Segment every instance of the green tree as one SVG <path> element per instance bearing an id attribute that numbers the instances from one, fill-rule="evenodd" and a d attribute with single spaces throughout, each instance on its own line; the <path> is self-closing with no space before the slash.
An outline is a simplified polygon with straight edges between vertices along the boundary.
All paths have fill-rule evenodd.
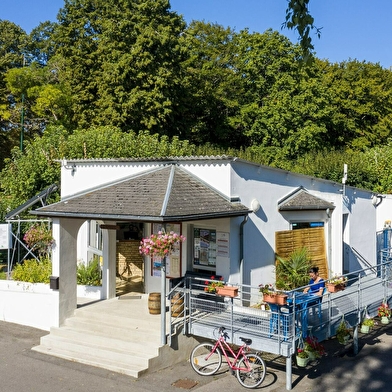
<path id="1" fill-rule="evenodd" d="M 176 89 L 179 84 L 181 74 L 180 63 L 182 52 L 178 39 L 185 26 L 183 21 L 177 14 L 170 12 L 168 0 L 150 0 L 146 1 L 124 0 L 67 0 L 58 15 L 59 26 L 56 32 L 56 56 L 60 56 L 65 67 L 63 77 L 68 81 L 73 99 L 72 106 L 75 120 L 79 127 L 87 127 L 91 125 L 112 125 L 137 131 L 146 129 L 168 134 L 173 124 L 177 96 Z"/>
<path id="2" fill-rule="evenodd" d="M 321 29 L 316 27 L 314 23 L 314 19 L 309 12 L 309 0 L 288 0 L 288 5 L 286 11 L 286 17 L 284 25 L 287 28 L 296 30 L 299 35 L 299 40 L 302 51 L 302 58 L 305 63 L 310 63 L 313 58 L 313 51 L 314 47 L 310 33 L 314 30 L 319 39 L 321 34 Z"/>
<path id="3" fill-rule="evenodd" d="M 337 148 L 349 147 L 355 150 L 364 150 L 365 148 L 386 143 L 391 136 L 392 124 L 392 71 L 383 69 L 380 65 L 353 60 L 336 64 L 326 64 L 320 72 L 322 86 L 330 94 L 331 105 L 334 109 L 329 116 L 329 121 L 327 126 L 330 143 Z"/>
<path id="4" fill-rule="evenodd" d="M 243 93 L 241 76 L 236 72 L 235 63 L 238 52 L 235 41 L 236 34 L 231 28 L 225 28 L 220 25 L 194 21 L 190 24 L 182 37 L 182 45 L 187 51 L 189 57 L 183 64 L 185 76 L 184 81 L 186 95 L 188 99 L 184 104 L 183 112 L 189 124 L 189 130 L 184 137 L 198 144 L 209 143 L 227 147 L 237 147 L 246 143 L 243 133 L 238 131 L 230 122 L 230 117 L 235 116 L 239 108 L 238 99 Z"/>
<path id="5" fill-rule="evenodd" d="M 27 40 L 27 34 L 18 26 L 11 22 L 0 19 L 0 158 L 0 170 L 3 166 L 3 158 L 10 155 L 11 148 L 19 143 L 20 127 L 20 118 L 21 114 L 19 110 L 17 120 L 12 121 L 9 110 L 9 106 L 14 104 L 12 96 L 10 98 L 5 78 L 7 71 L 13 68 L 22 66 L 24 61 L 25 48 Z"/>

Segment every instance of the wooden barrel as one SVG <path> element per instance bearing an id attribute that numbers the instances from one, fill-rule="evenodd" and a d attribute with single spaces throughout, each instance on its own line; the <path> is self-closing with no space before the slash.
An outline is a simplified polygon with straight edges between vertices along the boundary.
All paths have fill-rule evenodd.
<path id="1" fill-rule="evenodd" d="M 182 297 L 178 294 L 177 294 L 173 296 L 171 300 L 171 313 L 173 317 L 183 316 L 184 308 L 184 301 Z"/>
<path id="2" fill-rule="evenodd" d="M 150 293 L 148 299 L 148 303 L 149 313 L 152 314 L 160 314 L 161 312 L 161 294 L 157 292 L 152 292 L 154 293 Z"/>

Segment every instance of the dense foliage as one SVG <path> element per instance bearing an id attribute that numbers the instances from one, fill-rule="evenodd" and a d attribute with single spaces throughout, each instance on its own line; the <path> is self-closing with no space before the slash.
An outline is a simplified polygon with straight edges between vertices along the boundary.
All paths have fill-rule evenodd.
<path id="1" fill-rule="evenodd" d="M 34 259 L 25 260 L 22 264 L 19 264 L 15 266 L 12 272 L 12 276 L 13 280 L 34 283 L 49 283 L 52 270 L 52 265 L 51 261 L 49 257 L 45 257 L 38 260 Z"/>
<path id="2" fill-rule="evenodd" d="M 313 49 L 310 34 L 312 30 L 318 31 L 308 11 L 309 0 L 289 0 L 286 15 L 286 27 L 298 29 L 301 45 L 294 44 L 278 32 L 251 33 L 247 30 L 236 32 L 232 28 L 198 21 L 186 25 L 182 17 L 171 11 L 169 0 L 65 0 L 56 23 L 43 22 L 29 34 L 10 21 L 0 20 L 0 170 L 0 220 L 9 211 L 59 180 L 59 160 L 63 158 L 101 158 L 228 154 L 256 162 L 341 182 L 344 162 L 349 166 L 348 184 L 382 192 L 391 192 L 390 166 L 392 119 L 392 71 L 375 64 L 352 60 L 336 64 L 314 58 L 311 62 L 303 62 Z"/>

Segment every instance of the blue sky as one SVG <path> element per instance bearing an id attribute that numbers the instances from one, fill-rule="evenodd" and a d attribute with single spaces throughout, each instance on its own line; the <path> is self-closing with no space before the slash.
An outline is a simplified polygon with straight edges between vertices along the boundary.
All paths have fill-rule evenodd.
<path id="1" fill-rule="evenodd" d="M 392 67 L 392 24 L 390 20 L 392 13 L 392 0 L 310 0 L 310 10 L 315 20 L 315 25 L 322 28 L 321 38 L 314 37 L 314 44 L 317 57 L 327 59 L 331 62 L 339 62 L 351 59 L 379 63 L 386 68 Z M 269 28 L 276 30 L 287 36 L 293 42 L 297 41 L 296 33 L 285 29 L 281 31 L 281 26 L 284 21 L 287 0 L 171 0 L 172 10 L 182 14 L 187 22 L 194 19 L 221 24 L 226 27 L 230 26 L 237 31 L 248 27 L 250 31 L 263 32 Z M 19 25 L 28 33 L 41 22 L 48 20 L 55 21 L 57 13 L 64 3 L 63 0 L 1 0 L 0 13 L 0 19 L 9 20 Z"/>

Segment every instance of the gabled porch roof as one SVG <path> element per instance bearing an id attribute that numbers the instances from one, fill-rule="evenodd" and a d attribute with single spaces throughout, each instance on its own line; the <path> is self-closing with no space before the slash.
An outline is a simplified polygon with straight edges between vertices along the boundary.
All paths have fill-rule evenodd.
<path id="1" fill-rule="evenodd" d="M 146 172 L 128 177 L 119 181 L 101 186 L 64 199 L 59 202 L 31 211 L 32 214 L 43 216 L 109 220 L 156 221 L 178 221 L 243 216 L 251 212 L 247 207 L 237 202 L 232 202 L 226 197 L 190 173 L 174 164 L 170 164 L 162 167 L 152 169 Z"/>
<path id="2" fill-rule="evenodd" d="M 331 210 L 335 208 L 335 205 L 325 200 L 310 194 L 307 190 L 302 187 L 299 188 L 278 202 L 278 210 L 281 211 L 306 210 L 325 210 L 329 209 Z"/>

